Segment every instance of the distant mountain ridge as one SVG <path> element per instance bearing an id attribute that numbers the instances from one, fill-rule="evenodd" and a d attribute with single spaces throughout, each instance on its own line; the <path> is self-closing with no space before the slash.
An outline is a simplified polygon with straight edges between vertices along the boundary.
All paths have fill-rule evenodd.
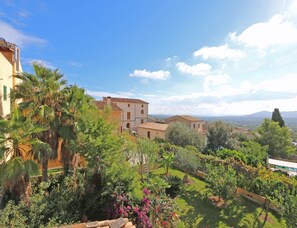
<path id="1" fill-rule="evenodd" d="M 243 117 L 267 118 L 271 118 L 272 116 L 272 112 L 266 111 L 261 111 L 255 113 L 244 115 L 236 115 L 218 116 L 212 116 L 204 115 L 206 116 L 198 115 L 194 115 L 192 116 L 198 117 L 205 118 L 203 117 L 210 118 L 239 118 Z M 297 111 L 285 111 L 280 113 L 283 118 L 297 118 Z M 151 114 L 151 116 L 156 118 L 163 119 L 173 116 L 177 115 L 175 114 L 171 114 L 173 115 L 167 114 Z"/>
<path id="2" fill-rule="evenodd" d="M 251 114 L 247 115 L 227 116 L 213 116 L 191 115 L 193 116 L 202 119 L 209 122 L 220 121 L 222 121 L 230 124 L 247 128 L 253 130 L 259 127 L 261 123 L 262 123 L 264 118 L 269 118 L 270 120 L 272 116 L 272 112 L 266 111 L 260 111 L 262 112 L 258 112 Z M 285 112 L 286 111 L 282 112 L 281 113 L 286 125 L 294 131 L 297 132 L 297 111 L 293 111 Z M 151 116 L 160 119 L 164 119 L 174 115 L 175 114 L 170 115 L 166 115 L 160 114 L 161 115 L 154 114 L 153 115 L 149 115 Z"/>
<path id="3" fill-rule="evenodd" d="M 264 111 L 260 111 L 262 112 L 257 112 L 252 114 L 246 115 L 243 116 L 249 117 L 266 118 L 271 118 L 272 114 L 272 112 Z M 284 118 L 297 118 L 297 111 L 283 111 L 285 112 L 281 112 L 281 116 Z"/>

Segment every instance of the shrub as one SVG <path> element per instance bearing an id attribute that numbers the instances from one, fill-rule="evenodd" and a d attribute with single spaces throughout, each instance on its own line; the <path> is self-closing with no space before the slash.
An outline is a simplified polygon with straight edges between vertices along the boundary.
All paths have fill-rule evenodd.
<path id="1" fill-rule="evenodd" d="M 246 155 L 241 152 L 235 150 L 225 149 L 221 149 L 216 151 L 216 155 L 221 158 L 224 159 L 231 157 L 233 157 L 235 160 L 245 162 L 243 163 L 247 163 Z"/>
<path id="2" fill-rule="evenodd" d="M 197 168 L 199 164 L 199 160 L 196 154 L 196 152 L 179 147 L 176 147 L 175 152 L 174 167 L 186 173 L 193 174 L 195 174 L 197 170 Z"/>
<path id="3" fill-rule="evenodd" d="M 25 206 L 23 203 L 21 203 L 17 205 L 12 201 L 9 201 L 3 211 L 1 211 L 0 218 L 0 227 L 29 227 L 26 225 L 28 218 L 26 215 Z"/>
<path id="4" fill-rule="evenodd" d="M 166 188 L 165 189 L 165 193 L 171 197 L 172 198 L 174 198 L 182 192 L 183 188 L 183 184 L 182 179 L 177 176 L 165 176 L 164 178 L 166 182 L 171 186 Z"/>
<path id="5" fill-rule="evenodd" d="M 203 143 L 202 144 L 202 139 L 200 135 L 193 129 L 184 124 L 180 123 L 173 123 L 171 124 L 170 124 L 166 132 L 166 140 L 174 145 L 184 147 L 188 145 L 191 145 L 197 148 L 200 148 Z"/>

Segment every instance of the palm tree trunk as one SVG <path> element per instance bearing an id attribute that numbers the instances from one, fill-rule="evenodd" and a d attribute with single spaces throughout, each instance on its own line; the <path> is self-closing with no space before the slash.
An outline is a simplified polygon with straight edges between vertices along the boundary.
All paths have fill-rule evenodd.
<path id="1" fill-rule="evenodd" d="M 28 176 L 27 176 L 23 178 L 24 184 L 24 200 L 27 206 L 29 205 L 30 196 L 32 192 L 30 177 Z"/>
<path id="2" fill-rule="evenodd" d="M 48 177 L 48 159 L 45 159 L 42 163 L 42 181 L 47 181 Z"/>

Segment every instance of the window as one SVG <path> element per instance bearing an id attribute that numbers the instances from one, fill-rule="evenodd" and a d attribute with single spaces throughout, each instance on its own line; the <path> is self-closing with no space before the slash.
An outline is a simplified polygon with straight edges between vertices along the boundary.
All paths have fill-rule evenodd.
<path id="1" fill-rule="evenodd" d="M 141 124 L 145 123 L 144 122 L 143 118 L 142 120 L 141 118 Z"/>
<path id="2" fill-rule="evenodd" d="M 130 123 L 127 123 L 126 126 L 127 129 L 130 129 Z"/>
<path id="3" fill-rule="evenodd" d="M 149 138 L 151 138 L 150 133 L 150 131 L 148 131 L 147 134 L 147 138 L 151 139 Z"/>
<path id="4" fill-rule="evenodd" d="M 144 110 L 141 110 L 141 114 L 144 114 Z"/>
<path id="5" fill-rule="evenodd" d="M 127 119 L 130 120 L 131 118 L 131 113 L 129 112 L 127 112 Z"/>
<path id="6" fill-rule="evenodd" d="M 141 107 L 143 108 L 144 106 L 142 103 Z"/>
<path id="7" fill-rule="evenodd" d="M 130 107 L 130 104 L 128 104 L 128 107 Z"/>
<path id="8" fill-rule="evenodd" d="M 195 125 L 194 123 L 193 126 L 194 130 L 196 126 Z"/>
<path id="9" fill-rule="evenodd" d="M 3 86 L 3 100 L 5 100 L 6 102 L 7 98 L 7 87 L 5 86 Z"/>

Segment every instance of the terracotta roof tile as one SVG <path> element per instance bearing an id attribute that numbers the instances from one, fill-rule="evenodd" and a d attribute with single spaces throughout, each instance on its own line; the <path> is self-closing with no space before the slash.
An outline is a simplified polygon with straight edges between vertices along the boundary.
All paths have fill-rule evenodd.
<path id="1" fill-rule="evenodd" d="M 149 129 L 157 130 L 166 131 L 167 127 L 168 129 L 168 124 L 155 123 L 151 122 L 146 122 L 148 123 L 144 123 L 138 126 L 138 128 L 142 128 Z"/>
<path id="2" fill-rule="evenodd" d="M 175 115 L 177 116 L 170 117 L 165 119 L 165 123 L 168 119 L 169 120 L 173 118 L 179 119 L 183 119 L 191 122 L 204 122 L 204 121 L 198 118 L 193 117 L 189 115 Z"/>
<path id="3" fill-rule="evenodd" d="M 140 103 L 147 104 L 149 103 L 140 99 L 128 98 L 120 98 L 110 97 L 110 98 L 112 102 L 116 102 L 131 103 Z M 107 97 L 103 97 L 103 101 L 106 101 L 107 99 Z"/>

